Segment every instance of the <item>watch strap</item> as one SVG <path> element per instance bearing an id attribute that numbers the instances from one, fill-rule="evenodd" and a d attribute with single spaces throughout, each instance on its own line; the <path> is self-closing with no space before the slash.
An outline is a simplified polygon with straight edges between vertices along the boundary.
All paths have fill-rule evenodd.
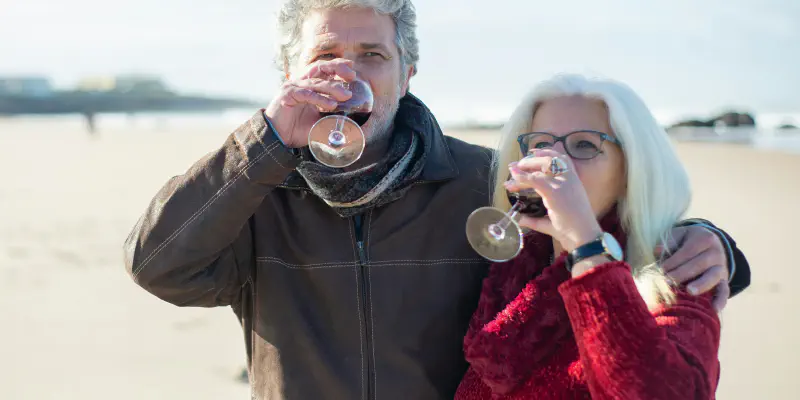
<path id="1" fill-rule="evenodd" d="M 573 266 L 584 259 L 598 255 L 605 254 L 607 253 L 602 240 L 602 234 L 600 237 L 575 249 L 567 255 L 566 262 L 566 269 L 571 272 Z"/>

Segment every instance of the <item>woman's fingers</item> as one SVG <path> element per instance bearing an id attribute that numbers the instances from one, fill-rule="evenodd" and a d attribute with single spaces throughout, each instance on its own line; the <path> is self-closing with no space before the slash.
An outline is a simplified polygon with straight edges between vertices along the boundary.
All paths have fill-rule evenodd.
<path id="1" fill-rule="evenodd" d="M 558 159 L 561 164 L 566 167 L 566 170 L 562 172 L 562 176 L 571 172 L 574 172 L 574 165 L 570 157 L 551 149 L 535 149 L 530 152 L 530 155 L 524 158 L 517 163 L 517 167 L 522 170 L 528 172 L 541 172 L 550 175 L 552 175 L 551 167 L 553 163 L 554 159 Z"/>
<path id="2" fill-rule="evenodd" d="M 523 171 L 513 165 L 509 168 L 512 180 L 508 181 L 505 185 L 507 190 L 511 192 L 518 192 L 524 189 L 533 189 L 540 193 L 540 195 L 544 193 L 549 193 L 553 186 L 553 178 L 541 172 L 534 172 L 532 173 Z"/>
<path id="3" fill-rule="evenodd" d="M 523 215 L 519 221 L 520 226 L 526 227 L 535 231 L 548 235 L 552 237 L 556 237 L 557 231 L 554 227 L 549 217 L 545 216 L 546 217 L 535 218 Z"/>

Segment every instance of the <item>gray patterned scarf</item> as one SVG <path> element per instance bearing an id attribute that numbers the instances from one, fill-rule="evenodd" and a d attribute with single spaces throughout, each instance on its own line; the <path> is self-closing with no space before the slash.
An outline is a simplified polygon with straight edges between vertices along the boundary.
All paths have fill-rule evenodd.
<path id="1" fill-rule="evenodd" d="M 329 205 L 342 217 L 351 217 L 373 208 L 385 205 L 402 197 L 422 172 L 428 148 L 421 135 L 400 124 L 394 129 L 390 146 L 386 155 L 378 161 L 355 170 L 349 171 L 328 167 L 313 161 L 302 161 L 297 169 L 312 191 Z"/>

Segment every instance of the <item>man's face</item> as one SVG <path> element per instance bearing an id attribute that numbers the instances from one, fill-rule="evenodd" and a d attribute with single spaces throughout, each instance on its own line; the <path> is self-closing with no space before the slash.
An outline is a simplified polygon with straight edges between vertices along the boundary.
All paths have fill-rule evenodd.
<path id="1" fill-rule="evenodd" d="M 354 61 L 354 68 L 360 78 L 369 83 L 374 95 L 374 103 L 372 116 L 362 128 L 369 143 L 388 134 L 398 108 L 399 100 L 406 92 L 413 67 L 407 67 L 407 71 L 403 75 L 399 52 L 395 42 L 395 26 L 390 16 L 378 14 L 370 9 L 355 8 L 343 10 L 325 10 L 315 11 L 304 21 L 300 45 L 301 49 L 300 57 L 293 69 L 296 73 L 306 66 L 320 60 L 330 60 L 338 57 Z"/>

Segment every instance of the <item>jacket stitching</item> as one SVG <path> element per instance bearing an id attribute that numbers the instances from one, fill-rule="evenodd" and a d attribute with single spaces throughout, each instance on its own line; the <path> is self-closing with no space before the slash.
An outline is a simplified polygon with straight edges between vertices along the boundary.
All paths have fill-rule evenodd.
<path id="1" fill-rule="evenodd" d="M 277 140 L 268 146 L 264 146 L 263 141 L 257 136 L 252 132 L 265 132 L 270 131 L 274 138 L 277 134 L 272 127 L 271 123 L 266 119 L 265 115 L 262 115 L 262 119 L 266 121 L 267 125 L 265 125 L 260 128 L 254 124 L 252 117 L 248 122 L 251 129 L 247 131 L 249 135 L 253 135 L 261 148 L 265 150 L 274 161 L 282 168 L 286 168 L 275 156 L 271 154 L 271 150 L 280 147 L 279 144 L 280 140 Z M 240 144 L 244 147 L 244 143 Z M 263 134 L 260 136 L 264 136 Z"/>
<path id="2" fill-rule="evenodd" d="M 249 162 L 234 177 L 224 185 L 196 212 L 162 243 L 147 257 L 133 274 L 134 279 L 165 247 L 167 246 L 189 225 L 195 220 L 219 198 L 243 175 L 247 172 L 248 169 L 266 155 L 270 151 L 267 149 Z M 274 147 L 277 143 L 273 143 L 270 147 Z"/>
<path id="3" fill-rule="evenodd" d="M 144 267 L 168 245 L 192 222 L 200 215 L 212 204 L 227 191 L 227 189 L 231 186 L 254 164 L 262 158 L 269 151 L 266 150 L 260 154 L 245 165 L 241 171 L 222 187 L 196 212 L 176 231 L 171 235 L 155 249 L 151 255 L 146 258 L 139 267 L 134 274 L 134 278 L 139 274 Z"/>
<path id="4" fill-rule="evenodd" d="M 269 146 L 269 149 L 265 149 L 265 150 L 268 154 L 275 162 L 277 164 L 282 168 L 288 168 L 282 164 L 272 153 L 272 151 L 279 147 L 279 142 L 275 142 Z M 262 147 L 264 147 L 263 145 L 262 143 Z M 261 143 L 260 140 L 259 143 Z"/>
<path id="5" fill-rule="evenodd" d="M 489 263 L 484 259 L 475 259 L 470 258 L 466 259 L 442 259 L 420 260 L 388 260 L 372 262 L 369 264 L 374 265 L 379 265 L 408 264 L 416 264 L 421 265 L 432 264 L 455 263 Z"/>
<path id="6" fill-rule="evenodd" d="M 320 263 L 315 263 L 305 264 L 289 263 L 281 259 L 274 257 L 257 257 L 257 262 L 274 262 L 282 264 L 288 266 L 298 267 L 311 266 L 332 266 L 330 267 L 339 266 L 344 266 L 351 267 L 354 263 L 351 261 L 330 262 Z"/>
<path id="7" fill-rule="evenodd" d="M 371 228 L 372 224 L 371 223 L 374 209 L 370 209 L 367 218 L 368 223 L 367 224 L 367 233 L 366 237 L 365 250 L 369 248 L 371 232 Z M 367 262 L 369 263 L 369 253 L 370 252 L 366 251 Z"/>
<path id="8" fill-rule="evenodd" d="M 375 267 L 379 268 L 388 267 L 426 267 L 442 265 L 474 265 L 485 264 L 487 261 L 479 260 L 474 261 L 451 261 L 431 263 L 403 263 L 399 262 L 377 265 L 371 265 L 370 268 Z M 336 268 L 351 268 L 353 263 L 345 264 L 342 263 L 338 264 L 316 266 L 294 265 L 275 260 L 259 260 L 260 263 L 276 263 L 284 266 L 285 268 L 299 270 L 329 269 Z"/>
<path id="9" fill-rule="evenodd" d="M 380 265 L 409 264 L 419 265 L 436 264 L 441 264 L 450 262 L 455 263 L 487 263 L 488 261 L 481 259 L 466 258 L 462 259 L 453 259 L 445 258 L 443 259 L 419 260 L 405 260 L 401 259 L 395 260 L 371 261 L 368 263 L 372 266 Z M 352 262 L 346 261 L 341 261 L 331 262 L 302 264 L 294 263 L 290 263 L 276 257 L 261 256 L 256 258 L 257 262 L 275 262 L 286 266 L 295 267 L 332 267 L 351 266 Z"/>
<path id="10" fill-rule="evenodd" d="M 417 266 L 421 267 L 426 266 L 445 265 L 460 264 L 466 265 L 473 264 L 484 264 L 488 262 L 481 260 L 476 260 L 474 261 L 448 261 L 444 262 L 422 263 L 390 263 L 378 265 L 374 267 L 380 267 L 403 266 Z"/>
<path id="11" fill-rule="evenodd" d="M 342 268 L 351 268 L 353 267 L 352 263 L 335 265 L 319 266 L 308 267 L 302 266 L 295 266 L 289 265 L 275 261 L 267 261 L 270 262 L 274 262 L 282 265 L 286 268 L 290 269 L 303 270 L 323 269 Z"/>
<path id="12" fill-rule="evenodd" d="M 373 368 L 373 389 L 372 394 L 374 398 L 378 399 L 377 388 L 377 366 L 375 352 L 376 345 L 374 332 L 375 328 L 373 313 L 372 301 L 370 300 L 368 304 L 370 312 L 370 320 L 372 327 L 371 333 L 372 347 L 372 357 L 374 365 Z M 366 249 L 369 249 L 372 217 L 374 209 L 370 209 L 367 219 L 367 235 Z M 370 291 L 372 286 L 371 279 L 371 267 L 365 267 L 364 269 L 367 273 L 368 282 Z M 367 262 L 369 265 L 369 253 L 367 250 Z"/>
<path id="13" fill-rule="evenodd" d="M 359 322 L 360 347 L 361 363 L 361 371 L 360 378 L 362 386 L 361 399 L 363 400 L 365 390 L 366 392 L 364 377 L 363 379 L 364 371 L 364 359 L 363 348 L 364 344 L 363 331 L 363 326 L 361 316 L 359 287 L 360 283 L 358 277 L 358 254 L 356 253 L 355 246 L 356 239 L 353 230 L 352 224 L 348 224 L 353 250 L 354 260 L 352 264 L 354 272 L 354 276 L 356 280 L 357 314 Z"/>

